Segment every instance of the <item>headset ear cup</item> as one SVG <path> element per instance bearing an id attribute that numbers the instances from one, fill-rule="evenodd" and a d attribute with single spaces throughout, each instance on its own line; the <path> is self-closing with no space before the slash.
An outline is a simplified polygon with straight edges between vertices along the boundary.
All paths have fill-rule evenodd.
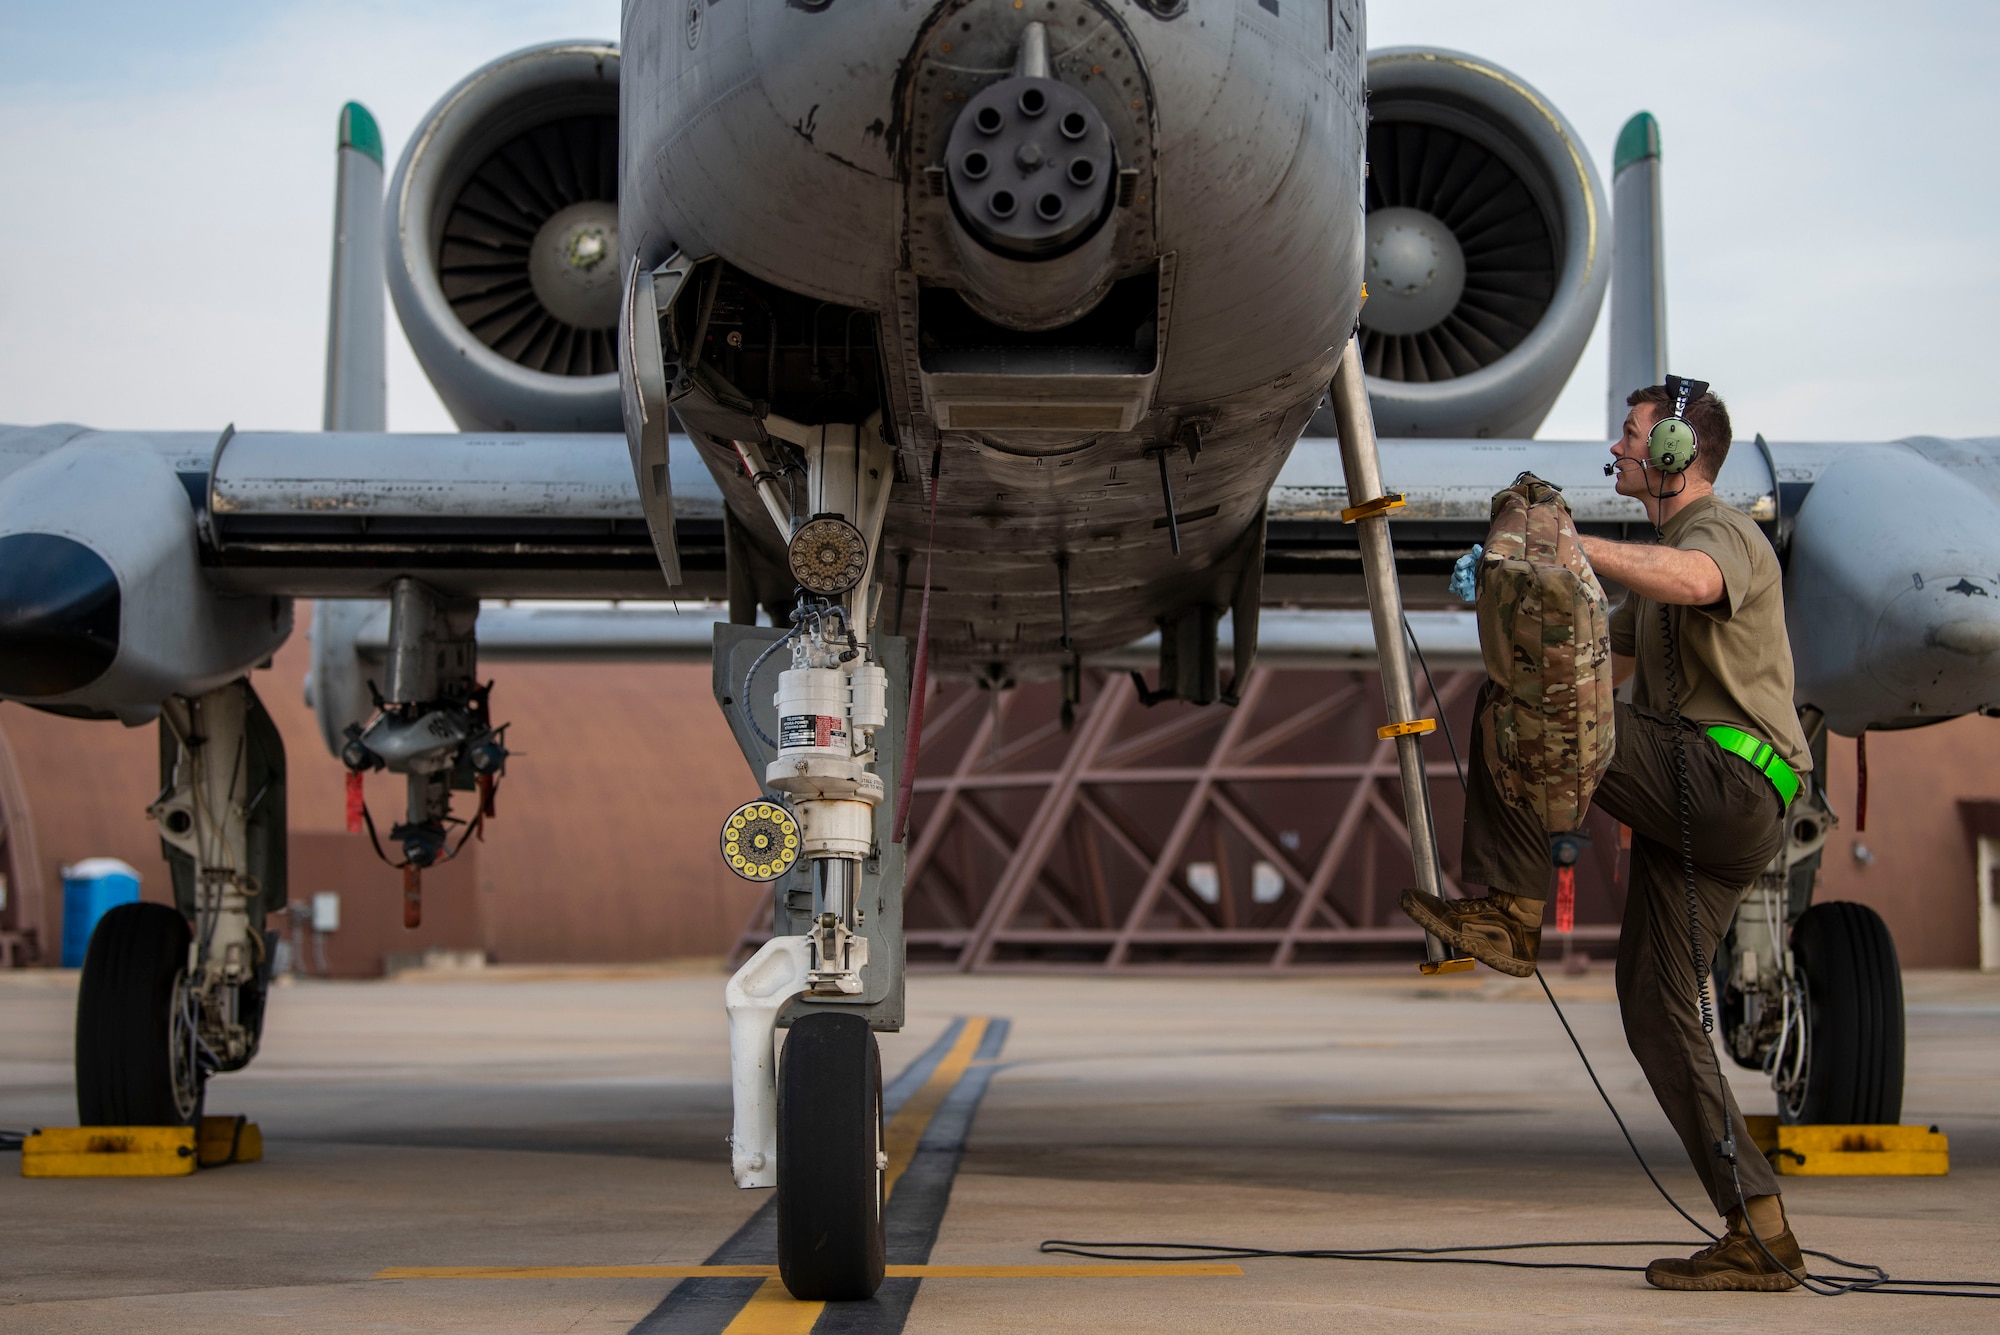
<path id="1" fill-rule="evenodd" d="M 1648 451 L 1651 464 L 1658 472 L 1671 475 L 1684 471 L 1693 460 L 1697 452 L 1697 444 L 1694 432 L 1685 420 L 1677 417 L 1669 417 L 1661 420 L 1652 427 L 1648 436 Z"/>

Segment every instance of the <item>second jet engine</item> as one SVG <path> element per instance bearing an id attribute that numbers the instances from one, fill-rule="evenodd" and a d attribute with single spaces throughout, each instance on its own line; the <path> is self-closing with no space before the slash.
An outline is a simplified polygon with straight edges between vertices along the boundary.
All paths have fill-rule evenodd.
<path id="1" fill-rule="evenodd" d="M 1393 47 L 1370 55 L 1365 278 L 1369 295 L 1359 322 L 1363 359 L 1378 429 L 1384 436 L 1520 438 L 1532 435 L 1556 400 L 1590 337 L 1609 276 L 1609 215 L 1602 186 L 1577 133 L 1545 98 L 1521 79 L 1483 59 L 1443 50 Z"/>
<path id="2" fill-rule="evenodd" d="M 614 334 L 622 285 L 618 261 L 618 47 L 606 42 L 565 42 L 527 49 L 480 68 L 445 95 L 410 138 L 385 201 L 389 284 L 398 317 L 433 386 L 462 429 L 521 431 L 616 431 L 621 423 Z"/>

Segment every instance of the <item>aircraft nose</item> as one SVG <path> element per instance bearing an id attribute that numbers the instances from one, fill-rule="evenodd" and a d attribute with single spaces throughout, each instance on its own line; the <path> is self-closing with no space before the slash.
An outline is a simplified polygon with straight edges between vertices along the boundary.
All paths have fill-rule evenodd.
<path id="1" fill-rule="evenodd" d="M 90 685 L 112 665 L 119 644 L 121 594 L 116 574 L 98 552 L 70 538 L 50 534 L 18 533 L 0 537 L 0 694 L 31 698 L 58 695 Z"/>

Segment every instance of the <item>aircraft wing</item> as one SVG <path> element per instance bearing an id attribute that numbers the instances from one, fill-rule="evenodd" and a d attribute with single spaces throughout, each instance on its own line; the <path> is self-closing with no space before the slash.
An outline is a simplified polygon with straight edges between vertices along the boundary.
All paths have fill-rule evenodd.
<path id="1" fill-rule="evenodd" d="M 683 436 L 668 444 L 683 585 L 669 591 L 652 547 L 621 434 L 143 433 L 56 427 L 0 428 L 0 545 L 42 553 L 3 582 L 0 631 L 42 668 L 10 670 L 0 695 L 144 716 L 136 696 L 190 689 L 263 658 L 290 629 L 282 600 L 381 598 L 396 575 L 415 574 L 451 597 L 717 602 L 728 598 L 726 513 L 718 486 Z M 1717 482 L 1721 496 L 1759 521 L 1784 558 L 1802 699 L 1822 703 L 1839 731 L 1951 716 L 2000 704 L 2000 443 L 1923 438 L 1873 445 L 1741 442 Z M 1452 562 L 1484 534 L 1491 494 L 1528 470 L 1563 486 L 1582 531 L 1635 539 L 1649 536 L 1642 509 L 1601 475 L 1602 447 L 1584 442 L 1383 440 L 1383 476 L 1407 501 L 1393 521 L 1406 602 L 1415 609 L 1461 611 L 1444 587 Z M 1270 609 L 1334 611 L 1365 608 L 1354 530 L 1338 517 L 1349 502 L 1333 440 L 1305 437 L 1269 492 L 1263 605 Z M 503 614 L 481 625 L 485 649 L 511 656 L 679 657 L 687 635 L 644 610 L 561 622 Z M 1302 662 L 1361 661 L 1362 625 L 1273 619 L 1272 656 Z M 86 615 L 106 578 L 128 600 L 144 585 L 149 615 L 106 636 Z M 110 653 L 116 670 L 82 685 L 50 667 L 66 645 L 90 663 Z M 51 559 L 104 568 L 66 575 L 70 603 L 50 599 Z M 1442 620 L 1434 629 L 1455 662 L 1467 633 Z M 1104 646 L 1101 661 L 1136 662 L 1144 647 Z M 615 629 L 617 616 L 653 616 L 652 630 Z M 1921 527 L 1889 516 L 1924 514 Z"/>
<path id="2" fill-rule="evenodd" d="M 624 436 L 608 434 L 486 434 L 97 432 L 65 427 L 0 428 L 0 487 L 50 455 L 156 457 L 184 496 L 195 526 L 203 577 L 219 595 L 330 598 L 382 597 L 395 575 L 417 574 L 445 594 L 493 599 L 553 598 L 718 600 L 726 596 L 723 496 L 689 440 L 676 434 L 668 447 L 684 584 L 669 591 L 653 555 Z M 1408 499 L 1393 521 L 1410 599 L 1418 605 L 1443 605 L 1444 590 L 1426 585 L 1485 532 L 1491 495 L 1526 470 L 1560 483 L 1585 529 L 1624 535 L 1645 523 L 1642 509 L 1600 476 L 1601 447 L 1576 442 L 1387 440 L 1380 443 L 1385 479 Z M 1269 495 L 1265 605 L 1365 608 L 1352 530 L 1339 519 L 1348 499 L 1334 440 L 1311 436 L 1299 442 Z M 1768 459 L 1739 451 L 1719 482 L 1723 497 L 1765 523 L 1777 520 L 1776 487 Z M 68 484 L 83 494 L 90 490 L 87 467 Z M 1817 475 L 1823 451 L 1794 469 Z"/>

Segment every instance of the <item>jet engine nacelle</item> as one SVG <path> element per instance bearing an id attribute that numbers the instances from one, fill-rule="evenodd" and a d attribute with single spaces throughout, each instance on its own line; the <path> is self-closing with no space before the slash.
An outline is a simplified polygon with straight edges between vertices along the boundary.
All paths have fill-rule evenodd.
<path id="1" fill-rule="evenodd" d="M 612 42 L 564 42 L 519 51 L 479 69 L 446 94 L 414 133 L 398 165 L 384 208 L 388 279 L 395 309 L 418 359 L 455 420 L 467 430 L 616 431 L 622 426 L 614 334 L 621 288 L 617 231 L 619 50 Z"/>
<path id="2" fill-rule="evenodd" d="M 1787 622 L 1797 673 L 1797 699 L 1823 709 L 1833 730 L 1850 735 L 1872 727 L 1909 727 L 2000 705 L 2000 468 L 1950 442 L 1922 440 L 1894 444 L 1839 446 L 1799 508 L 1790 541 L 1786 585 Z"/>
<path id="3" fill-rule="evenodd" d="M 1601 184 L 1578 135 L 1549 102 L 1520 78 L 1482 59 L 1444 50 L 1393 47 L 1370 55 L 1366 259 L 1367 300 L 1359 320 L 1364 366 L 1379 433 L 1388 437 L 1531 437 L 1562 390 L 1594 327 L 1609 277 L 1609 214 Z"/>
<path id="4" fill-rule="evenodd" d="M 293 609 L 288 598 L 221 596 L 211 589 L 200 568 L 196 510 L 169 460 L 143 443 L 81 434 L 0 479 L 0 698 L 87 716 L 115 715 L 130 725 L 149 721 L 169 694 L 199 695 L 241 676 L 276 650 L 290 633 Z"/>

